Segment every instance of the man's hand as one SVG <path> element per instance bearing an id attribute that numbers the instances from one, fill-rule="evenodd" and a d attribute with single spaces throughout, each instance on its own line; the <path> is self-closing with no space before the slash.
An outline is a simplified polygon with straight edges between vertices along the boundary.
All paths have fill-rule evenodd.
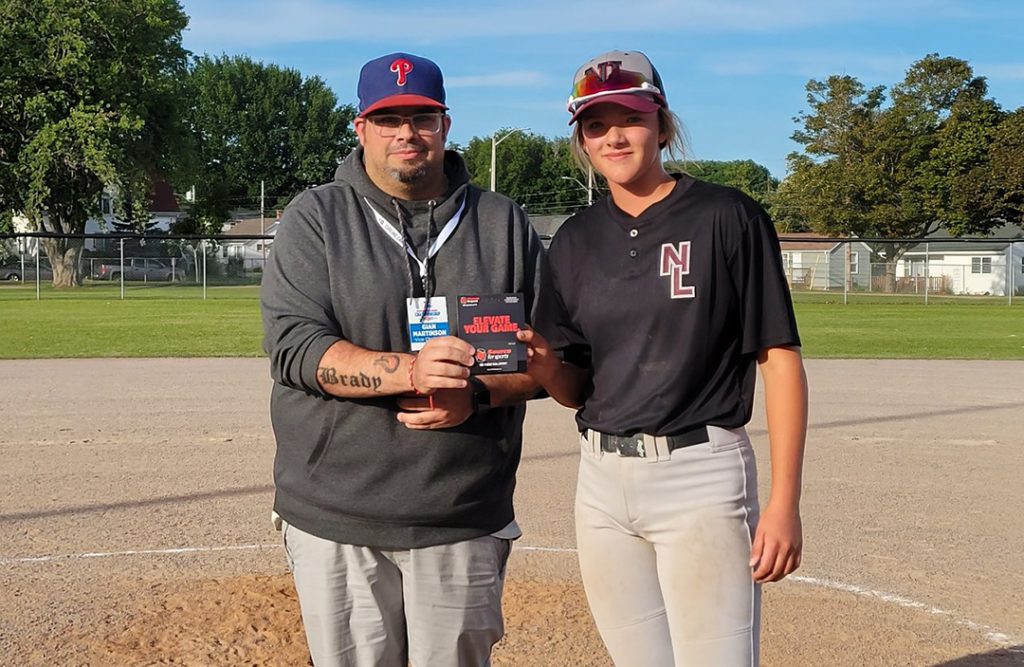
<path id="1" fill-rule="evenodd" d="M 472 391 L 468 383 L 469 368 L 474 362 L 474 347 L 462 339 L 451 336 L 431 338 L 416 356 L 410 377 L 414 390 L 425 396 L 399 398 L 397 402 L 400 411 L 396 418 L 410 429 L 419 430 L 430 430 L 454 427 L 466 421 L 473 412 Z"/>
<path id="2" fill-rule="evenodd" d="M 762 513 L 752 545 L 750 565 L 753 569 L 752 576 L 756 582 L 763 583 L 779 581 L 796 570 L 800 566 L 802 551 L 802 528 L 798 509 L 790 509 L 782 505 L 775 506 L 770 502 Z"/>
<path id="3" fill-rule="evenodd" d="M 428 397 L 409 397 L 397 399 L 400 411 L 396 418 L 408 428 L 414 430 L 431 430 L 449 428 L 463 424 L 473 413 L 472 390 L 468 386 L 462 389 L 437 389 Z"/>
<path id="4" fill-rule="evenodd" d="M 469 375 L 469 368 L 474 362 L 474 347 L 465 341 L 453 336 L 431 338 L 416 356 L 411 378 L 414 390 L 422 394 L 432 394 L 441 389 L 465 389 L 468 384 L 466 379 Z"/>

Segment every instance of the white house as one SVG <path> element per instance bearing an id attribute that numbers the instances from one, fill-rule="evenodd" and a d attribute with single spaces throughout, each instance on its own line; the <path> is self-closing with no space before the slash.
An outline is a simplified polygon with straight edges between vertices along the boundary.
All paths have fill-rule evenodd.
<path id="1" fill-rule="evenodd" d="M 155 181 L 150 196 L 150 221 L 153 225 L 152 229 L 166 232 L 177 221 L 187 215 L 181 210 L 171 187 L 166 181 Z M 98 217 L 92 217 L 87 220 L 84 230 L 85 234 L 101 234 L 116 231 L 115 223 L 114 204 L 117 194 L 115 188 L 105 188 L 100 198 Z M 38 230 L 32 229 L 27 218 L 17 214 L 13 219 L 14 233 L 27 233 Z M 37 245 L 37 238 L 24 239 L 20 251 L 31 256 L 35 256 Z M 102 239 L 86 239 L 85 248 L 89 250 L 101 249 L 105 245 Z"/>
<path id="2" fill-rule="evenodd" d="M 250 271 L 263 268 L 266 258 L 273 243 L 273 239 L 250 238 L 254 237 L 275 235 L 280 223 L 279 219 L 246 218 L 248 219 L 234 220 L 225 224 L 221 235 L 240 237 L 236 240 L 222 240 L 217 254 L 218 260 L 227 263 L 233 259 L 240 259 L 244 270 Z"/>
<path id="3" fill-rule="evenodd" d="M 1008 224 L 992 231 L 988 237 L 951 237 L 946 230 L 940 230 L 929 237 L 929 241 L 912 247 L 897 262 L 897 276 L 919 278 L 927 275 L 931 277 L 930 283 L 936 291 L 950 294 L 1006 296 L 1012 293 L 1018 295 L 1024 294 L 1024 231 L 1018 225 Z M 1011 240 L 986 240 L 990 238 Z"/>

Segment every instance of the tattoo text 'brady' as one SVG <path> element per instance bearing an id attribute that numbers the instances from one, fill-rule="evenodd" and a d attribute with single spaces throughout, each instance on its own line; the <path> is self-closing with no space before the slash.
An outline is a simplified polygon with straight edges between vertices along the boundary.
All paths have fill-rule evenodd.
<path id="1" fill-rule="evenodd" d="M 318 371 L 320 382 L 325 385 L 341 384 L 343 386 L 367 388 L 375 391 L 379 391 L 383 381 L 381 377 L 377 376 L 369 376 L 363 373 L 356 375 L 339 375 L 334 367 L 320 367 Z"/>

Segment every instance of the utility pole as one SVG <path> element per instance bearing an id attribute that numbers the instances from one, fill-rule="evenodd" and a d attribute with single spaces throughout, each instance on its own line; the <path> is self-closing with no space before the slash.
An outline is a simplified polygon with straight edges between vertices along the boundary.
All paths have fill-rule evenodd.
<path id="1" fill-rule="evenodd" d="M 588 180 L 586 185 L 581 181 L 575 177 L 569 176 L 562 176 L 561 179 L 574 182 L 587 192 L 587 202 L 588 206 L 593 205 L 593 169 L 591 165 L 588 169 Z"/>
<path id="2" fill-rule="evenodd" d="M 496 191 L 496 146 L 514 133 L 528 130 L 530 128 L 516 128 L 510 130 L 499 138 L 496 134 L 492 136 L 491 155 L 490 178 L 490 191 Z"/>
<path id="3" fill-rule="evenodd" d="M 261 178 L 260 212 L 261 228 L 261 235 L 265 235 L 265 182 Z M 265 270 L 266 254 L 266 239 L 260 239 L 260 245 L 262 252 L 263 262 L 263 266 L 261 266 L 261 271 Z"/>

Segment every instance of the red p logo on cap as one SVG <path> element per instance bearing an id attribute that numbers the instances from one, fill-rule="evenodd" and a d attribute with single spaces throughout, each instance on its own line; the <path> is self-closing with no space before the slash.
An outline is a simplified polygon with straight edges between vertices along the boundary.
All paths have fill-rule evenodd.
<path id="1" fill-rule="evenodd" d="M 399 58 L 392 62 L 390 66 L 390 71 L 398 74 L 397 81 L 397 85 L 402 86 L 406 85 L 406 75 L 413 70 L 413 64 L 408 60 Z"/>

